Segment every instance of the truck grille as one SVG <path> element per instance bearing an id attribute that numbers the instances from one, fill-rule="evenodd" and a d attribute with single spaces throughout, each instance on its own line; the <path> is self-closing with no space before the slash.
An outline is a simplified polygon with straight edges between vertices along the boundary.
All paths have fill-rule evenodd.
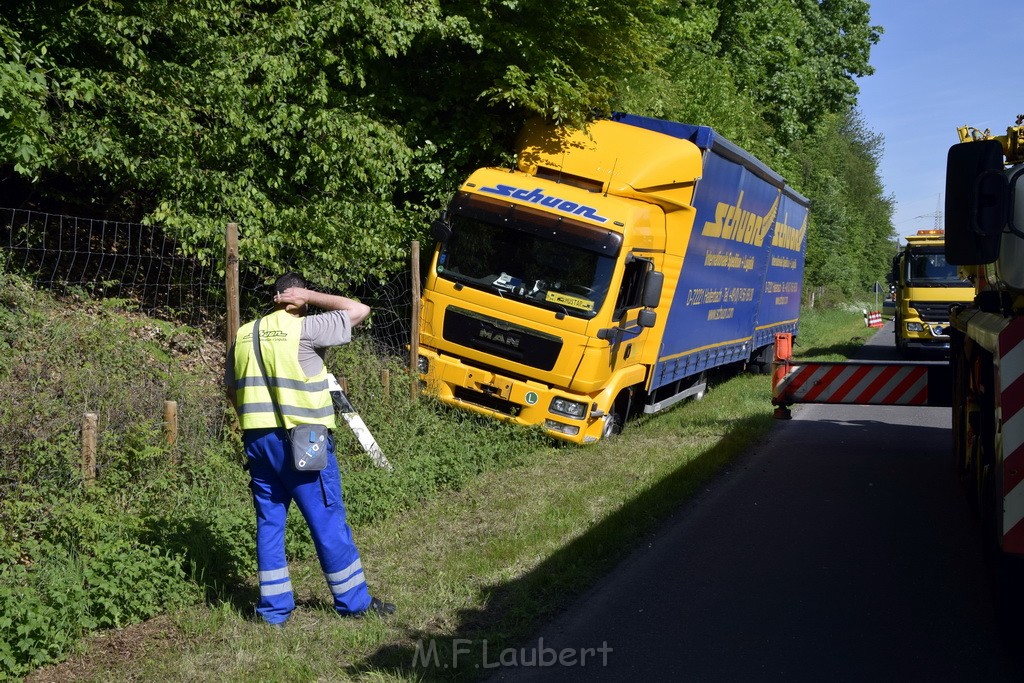
<path id="1" fill-rule="evenodd" d="M 560 338 L 456 307 L 450 306 L 444 311 L 443 338 L 448 341 L 541 370 L 551 370 L 557 361 L 563 342 Z"/>
<path id="2" fill-rule="evenodd" d="M 922 321 L 929 322 L 949 322 L 950 308 L 955 302 L 929 302 L 911 301 L 910 305 L 913 309 L 917 310 Z"/>

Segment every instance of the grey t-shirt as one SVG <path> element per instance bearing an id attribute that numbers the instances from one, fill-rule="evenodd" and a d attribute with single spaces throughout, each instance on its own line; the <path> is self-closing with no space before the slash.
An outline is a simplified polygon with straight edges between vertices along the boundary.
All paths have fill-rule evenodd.
<path id="1" fill-rule="evenodd" d="M 324 367 L 324 356 L 327 348 L 347 343 L 351 340 L 351 327 L 347 311 L 332 311 L 303 317 L 298 355 L 300 364 L 307 377 L 316 376 Z"/>
<path id="2" fill-rule="evenodd" d="M 351 327 L 347 311 L 330 311 L 325 313 L 303 316 L 298 355 L 300 365 L 307 377 L 316 376 L 324 367 L 324 357 L 327 348 L 347 343 L 351 340 Z M 225 367 L 225 385 L 230 387 L 235 385 L 234 368 L 234 345 L 227 352 Z"/>

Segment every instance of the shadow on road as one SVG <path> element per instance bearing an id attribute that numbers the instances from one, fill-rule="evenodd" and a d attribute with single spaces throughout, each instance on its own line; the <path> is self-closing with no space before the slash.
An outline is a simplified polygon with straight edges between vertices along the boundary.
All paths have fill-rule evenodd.
<path id="1" fill-rule="evenodd" d="M 752 423 L 760 418 L 722 424 L 723 439 L 708 452 L 680 467 L 615 512 L 594 524 L 584 533 L 545 559 L 533 570 L 514 580 L 485 586 L 479 590 L 485 608 L 462 611 L 453 634 L 440 637 L 433 633 L 408 630 L 403 644 L 386 646 L 350 669 L 350 674 L 357 675 L 371 669 L 418 680 L 474 680 L 496 672 L 488 663 L 497 665 L 501 651 L 515 646 L 564 609 L 632 552 L 639 543 L 679 508 L 680 502 L 692 498 L 695 488 L 705 485 L 706 463 L 718 461 L 721 449 L 736 449 L 736 440 L 747 441 L 746 432 L 754 431 Z"/>
<path id="2" fill-rule="evenodd" d="M 738 680 L 1024 680 L 1018 653 L 1001 648 L 976 528 L 950 463 L 948 408 L 864 407 L 808 406 L 814 417 L 777 423 L 771 438 L 728 466 L 691 501 L 699 462 L 686 464 L 517 578 L 484 586 L 475 601 L 485 607 L 461 611 L 454 629 L 442 624 L 437 632 L 407 630 L 401 644 L 386 646 L 348 670 L 355 677 L 369 670 L 415 680 L 474 680 L 492 675 L 501 681 Z M 579 653 L 605 642 L 614 646 L 613 662 L 582 667 L 538 663 L 542 641 L 553 652 Z M 857 360 L 896 360 L 894 347 L 878 342 L 858 348 Z M 715 450 L 732 446 L 751 425 L 732 424 Z"/>

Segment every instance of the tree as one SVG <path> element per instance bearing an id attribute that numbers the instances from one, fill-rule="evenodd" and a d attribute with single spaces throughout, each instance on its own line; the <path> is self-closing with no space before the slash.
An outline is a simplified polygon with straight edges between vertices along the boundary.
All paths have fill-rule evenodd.
<path id="1" fill-rule="evenodd" d="M 16 172 L 31 176 L 47 137 L 52 131 L 49 115 L 45 108 L 47 92 L 45 77 L 39 56 L 27 53 L 18 34 L 9 27 L 0 23 L 0 103 L 0 159 L 7 160 Z"/>
<path id="2" fill-rule="evenodd" d="M 386 272 L 404 261 L 407 241 L 425 230 L 427 207 L 435 211 L 470 164 L 495 161 L 527 115 L 579 122 L 606 104 L 614 78 L 657 50 L 644 24 L 654 2 L 594 7 L 580 0 L 477 2 L 370 0 L 201 0 L 185 3 L 169 0 L 42 4 L 16 0 L 1 25 L 6 44 L 35 46 L 22 63 L 39 63 L 47 76 L 34 95 L 20 84 L 28 77 L 22 68 L 9 90 L 28 93 L 19 101 L 20 120 L 38 119 L 30 131 L 34 146 L 28 151 L 5 141 L 6 173 L 38 178 L 50 198 L 86 196 L 114 217 L 152 221 L 170 228 L 187 246 L 207 243 L 228 220 L 240 223 L 242 259 L 276 269 L 316 270 L 322 284 L 341 285 Z M 637 55 L 632 63 L 622 62 L 623 51 Z"/>
<path id="3" fill-rule="evenodd" d="M 302 269 L 325 286 L 348 286 L 402 267 L 409 239 L 424 236 L 431 214 L 441 209 L 461 179 L 476 166 L 509 163 L 516 134 L 531 115 L 577 126 L 614 108 L 713 126 L 784 174 L 817 202 L 809 187 L 832 196 L 823 169 L 805 176 L 797 149 L 810 150 L 835 114 L 843 113 L 856 98 L 855 76 L 871 72 L 866 58 L 878 35 L 862 0 L 641 0 L 631 3 L 595 3 L 585 0 L 56 0 L 7 0 L 0 22 L 0 156 L 0 183 L 27 182 L 32 197 L 102 217 L 153 222 L 170 230 L 188 250 L 215 243 L 227 221 L 240 223 L 242 261 L 263 264 L 267 270 Z M 837 226 L 858 232 L 859 213 L 836 211 Z M 834 178 L 846 178 L 838 167 L 829 167 Z M 831 155 L 813 163 L 844 161 Z"/>
<path id="4" fill-rule="evenodd" d="M 883 143 L 881 136 L 868 130 L 858 112 L 852 108 L 827 119 L 814 134 L 795 149 L 802 169 L 800 184 L 813 199 L 805 278 L 809 287 L 829 287 L 847 296 L 865 291 L 876 281 L 883 281 L 892 255 L 892 225 L 893 199 L 883 194 L 883 187 L 877 171 Z"/>
<path id="5" fill-rule="evenodd" d="M 873 73 L 868 60 L 871 46 L 877 43 L 882 29 L 869 25 L 869 4 L 862 0 L 721 0 L 715 3 L 720 10 L 719 21 L 712 35 L 722 55 L 733 65 L 740 88 L 750 93 L 761 105 L 762 113 L 782 143 L 787 145 L 811 132 L 828 115 L 855 104 L 857 91 L 855 78 Z"/>

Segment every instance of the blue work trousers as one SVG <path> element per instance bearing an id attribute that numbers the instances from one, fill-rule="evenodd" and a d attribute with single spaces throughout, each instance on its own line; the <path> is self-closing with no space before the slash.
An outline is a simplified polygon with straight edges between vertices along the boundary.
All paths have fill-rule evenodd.
<path id="1" fill-rule="evenodd" d="M 335 609 L 343 615 L 366 611 L 371 601 L 357 548 L 354 543 L 342 499 L 340 474 L 334 451 L 333 436 L 328 439 L 328 456 L 326 468 L 319 472 L 298 472 L 292 466 L 287 430 L 279 429 L 244 430 L 244 444 L 248 462 L 257 521 L 256 542 L 261 595 L 256 612 L 268 623 L 280 623 L 287 619 L 295 605 L 285 552 L 286 517 L 293 499 L 308 524 L 324 576 L 333 595 Z"/>

